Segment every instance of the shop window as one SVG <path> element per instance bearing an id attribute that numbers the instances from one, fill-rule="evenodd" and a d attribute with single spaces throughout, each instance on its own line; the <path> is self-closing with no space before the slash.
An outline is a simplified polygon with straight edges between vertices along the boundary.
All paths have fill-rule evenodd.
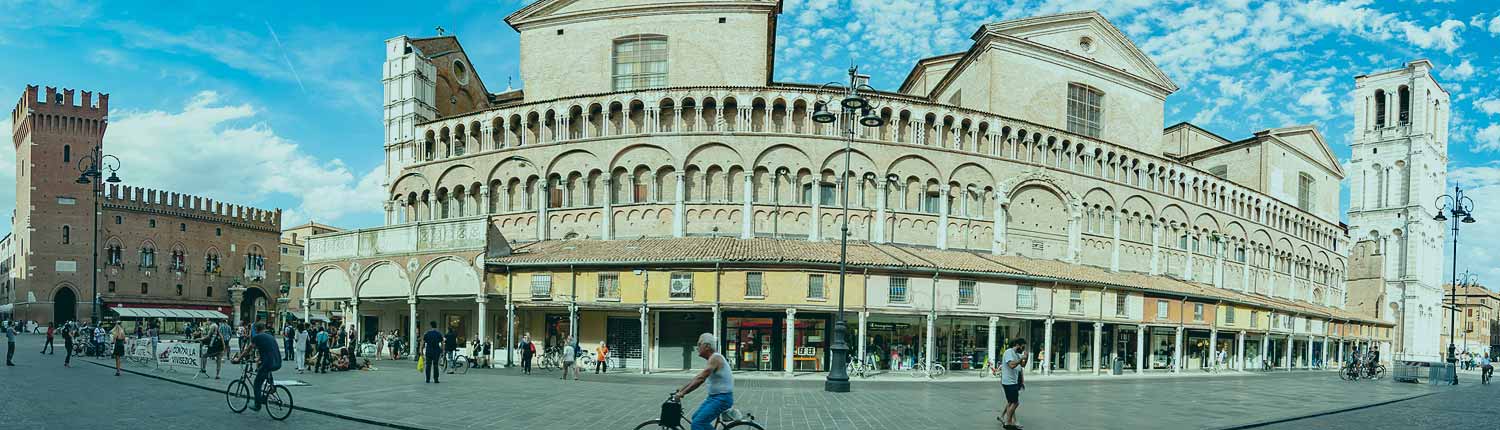
<path id="1" fill-rule="evenodd" d="M 909 303 L 908 288 L 908 278 L 902 277 L 891 277 L 888 290 L 888 301 L 891 303 Z"/>
<path id="2" fill-rule="evenodd" d="M 1079 314 L 1083 313 L 1083 305 L 1082 290 L 1074 289 L 1070 290 L 1069 303 L 1069 313 Z"/>
<path id="3" fill-rule="evenodd" d="M 1168 318 L 1169 303 L 1165 301 L 1158 300 L 1156 303 L 1157 307 L 1156 318 L 1160 320 Z"/>
<path id="4" fill-rule="evenodd" d="M 600 274 L 598 280 L 598 298 L 620 300 L 619 283 L 619 274 L 610 273 L 608 274 Z"/>
<path id="5" fill-rule="evenodd" d="M 1117 294 L 1116 299 L 1115 308 L 1117 316 L 1127 316 L 1127 305 L 1128 295 L 1124 294 Z"/>
<path id="6" fill-rule="evenodd" d="M 824 275 L 820 274 L 810 274 L 808 276 L 807 299 L 813 299 L 822 300 L 826 298 L 825 294 Z"/>
<path id="7" fill-rule="evenodd" d="M 760 272 L 750 272 L 746 274 L 746 297 L 755 298 L 759 298 L 764 297 L 762 286 L 762 280 L 763 274 Z"/>
<path id="8" fill-rule="evenodd" d="M 669 297 L 673 299 L 691 299 L 693 291 L 692 273 L 672 273 L 670 278 L 669 289 Z"/>
<path id="9" fill-rule="evenodd" d="M 1194 321 L 1203 321 L 1204 317 L 1204 304 L 1198 303 L 1194 303 Z"/>
<path id="10" fill-rule="evenodd" d="M 1250 328 L 1258 328 L 1258 324 L 1259 312 L 1252 310 L 1250 314 Z"/>
<path id="11" fill-rule="evenodd" d="M 107 291 L 110 293 L 115 293 L 116 291 L 116 282 L 114 281 L 108 281 L 107 287 Z"/>
<path id="12" fill-rule="evenodd" d="M 975 291 L 975 281 L 965 280 L 960 280 L 958 288 L 958 304 L 963 305 L 975 305 L 977 301 Z"/>
<path id="13" fill-rule="evenodd" d="M 1017 287 L 1017 296 L 1016 301 L 1018 309 L 1035 309 L 1034 287 L 1029 285 L 1021 285 Z"/>
<path id="14" fill-rule="evenodd" d="M 551 274 L 533 274 L 531 277 L 531 295 L 533 300 L 550 300 L 551 296 Z"/>

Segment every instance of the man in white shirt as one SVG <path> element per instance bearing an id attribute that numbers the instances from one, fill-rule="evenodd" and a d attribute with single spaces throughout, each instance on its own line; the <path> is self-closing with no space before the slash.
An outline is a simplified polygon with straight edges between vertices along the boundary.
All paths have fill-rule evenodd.
<path id="1" fill-rule="evenodd" d="M 1019 392 L 1024 388 L 1022 372 L 1029 361 L 1029 356 L 1025 353 L 1026 345 L 1024 339 L 1015 339 L 1010 342 L 1010 348 L 1005 350 L 1002 361 L 1001 383 L 1005 393 L 1007 403 L 1001 415 L 998 419 L 1006 430 L 1018 430 L 1022 428 L 1017 422 L 1016 414 L 1019 404 Z"/>

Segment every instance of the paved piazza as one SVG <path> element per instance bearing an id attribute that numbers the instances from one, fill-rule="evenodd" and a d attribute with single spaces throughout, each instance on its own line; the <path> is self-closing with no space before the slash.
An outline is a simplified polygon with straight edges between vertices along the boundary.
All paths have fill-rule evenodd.
<path id="1" fill-rule="evenodd" d="M 239 367 L 225 368 L 224 380 L 193 380 L 190 373 L 162 372 L 128 366 L 132 373 L 116 379 L 107 368 L 84 361 L 73 369 L 61 368 L 61 356 L 37 356 L 31 346 L 41 342 L 36 336 L 23 336 L 16 366 L 0 370 L 0 415 L 24 428 L 74 428 L 99 422 L 152 423 L 153 428 L 197 428 L 205 424 L 235 428 L 367 428 L 368 424 L 337 418 L 347 416 L 398 427 L 432 429 L 477 428 L 533 429 L 552 428 L 628 429 L 652 416 L 664 395 L 689 377 L 685 374 L 586 374 L 581 382 L 558 380 L 559 373 L 537 370 L 529 377 L 509 369 L 475 370 L 466 375 L 444 375 L 442 385 L 422 384 L 412 362 L 379 360 L 376 372 L 300 374 L 288 369 L 278 372 L 278 380 L 296 379 L 310 384 L 292 388 L 298 407 L 312 410 L 297 410 L 287 423 L 276 423 L 262 415 L 237 415 L 228 411 L 217 391 L 239 372 Z M 1266 428 L 1375 428 L 1388 417 L 1405 417 L 1411 428 L 1437 428 L 1436 421 L 1414 419 L 1451 409 L 1470 420 L 1500 418 L 1496 413 L 1477 409 L 1461 399 L 1500 394 L 1500 389 L 1467 384 L 1456 388 L 1380 382 L 1344 382 L 1331 372 L 1293 372 L 1289 373 L 1124 377 L 1033 377 L 1023 395 L 1022 423 L 1031 429 L 1228 428 L 1313 415 L 1406 398 L 1418 398 L 1372 408 L 1274 424 Z M 885 375 L 855 382 L 853 394 L 823 393 L 819 374 L 789 378 L 740 373 L 736 380 L 737 407 L 751 412 L 769 429 L 952 429 L 995 428 L 1001 392 L 996 381 L 963 376 L 923 383 L 905 375 Z M 702 399 L 701 393 L 690 397 L 689 408 Z"/>

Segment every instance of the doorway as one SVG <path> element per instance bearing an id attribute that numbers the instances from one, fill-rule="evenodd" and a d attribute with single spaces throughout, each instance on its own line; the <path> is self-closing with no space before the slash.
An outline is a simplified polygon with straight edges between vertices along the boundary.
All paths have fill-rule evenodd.
<path id="1" fill-rule="evenodd" d="M 375 316 L 362 316 L 360 337 L 364 343 L 374 343 L 376 334 L 379 330 L 379 317 Z"/>
<path id="2" fill-rule="evenodd" d="M 779 345 L 775 321 L 770 318 L 753 318 L 731 317 L 726 319 L 725 328 L 726 332 L 724 349 L 730 359 L 733 370 L 776 370 L 774 358 L 778 356 Z"/>
<path id="3" fill-rule="evenodd" d="M 53 313 L 52 322 L 59 323 L 76 320 L 77 301 L 77 297 L 71 288 L 65 286 L 58 289 L 53 300 Z"/>

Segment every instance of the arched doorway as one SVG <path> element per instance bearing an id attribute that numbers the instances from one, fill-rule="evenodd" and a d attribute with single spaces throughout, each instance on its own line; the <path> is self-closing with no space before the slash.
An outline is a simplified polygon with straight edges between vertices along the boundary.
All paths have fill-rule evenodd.
<path id="1" fill-rule="evenodd" d="M 250 324 L 257 321 L 264 321 L 269 322 L 268 313 L 271 310 L 268 303 L 270 299 L 268 295 L 259 287 L 249 287 L 244 290 L 240 307 L 240 321 L 246 324 Z"/>
<path id="2" fill-rule="evenodd" d="M 59 323 L 69 321 L 73 321 L 77 319 L 76 313 L 78 301 L 77 296 L 71 288 L 65 286 L 60 288 L 54 293 L 53 302 L 53 311 L 52 322 Z"/>

